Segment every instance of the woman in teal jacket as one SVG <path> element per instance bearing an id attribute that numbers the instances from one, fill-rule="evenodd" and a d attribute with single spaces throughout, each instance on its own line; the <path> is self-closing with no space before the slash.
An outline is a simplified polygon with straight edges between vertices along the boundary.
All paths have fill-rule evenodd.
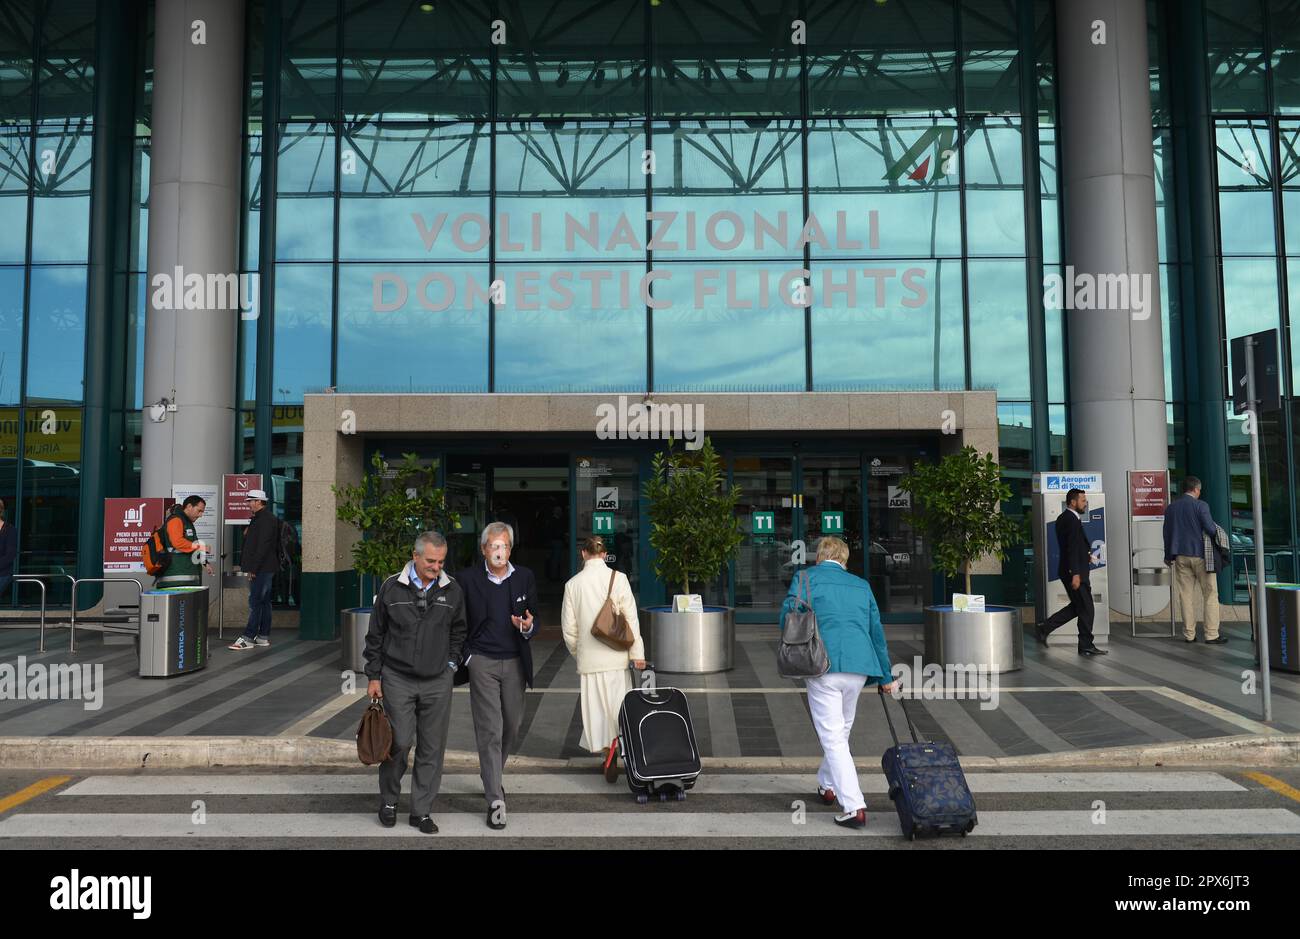
<path id="1" fill-rule="evenodd" d="M 835 818 L 836 823 L 850 828 L 866 827 L 866 806 L 848 744 L 860 694 L 867 682 L 882 685 L 887 693 L 895 690 L 889 655 L 877 602 L 867 582 L 846 570 L 849 553 L 847 543 L 836 537 L 823 537 L 818 541 L 816 565 L 806 571 L 805 602 L 810 600 L 831 667 L 823 676 L 805 679 L 811 716 L 825 756 L 818 771 L 818 795 L 827 806 L 839 802 L 843 813 Z M 781 624 L 798 603 L 803 578 L 796 574 L 782 607 Z"/>

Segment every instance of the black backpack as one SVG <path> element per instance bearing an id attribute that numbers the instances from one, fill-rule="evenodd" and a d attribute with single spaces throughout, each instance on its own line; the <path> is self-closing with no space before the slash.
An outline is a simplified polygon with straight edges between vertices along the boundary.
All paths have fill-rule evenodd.
<path id="1" fill-rule="evenodd" d="M 282 571 L 290 569 L 299 550 L 299 541 L 296 530 L 292 524 L 280 518 L 277 548 L 278 565 Z"/>

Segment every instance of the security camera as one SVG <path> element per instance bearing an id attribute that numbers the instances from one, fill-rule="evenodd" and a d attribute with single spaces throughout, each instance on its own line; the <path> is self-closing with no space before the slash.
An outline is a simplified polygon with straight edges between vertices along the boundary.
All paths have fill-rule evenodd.
<path id="1" fill-rule="evenodd" d="M 147 409 L 150 420 L 156 423 L 160 423 L 166 420 L 168 408 L 168 402 L 165 397 L 157 403 L 149 405 Z"/>

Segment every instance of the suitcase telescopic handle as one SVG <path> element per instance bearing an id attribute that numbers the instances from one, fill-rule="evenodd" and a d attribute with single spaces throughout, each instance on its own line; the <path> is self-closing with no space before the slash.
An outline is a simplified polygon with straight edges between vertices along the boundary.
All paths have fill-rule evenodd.
<path id="1" fill-rule="evenodd" d="M 882 686 L 878 685 L 878 691 L 885 713 L 892 738 L 896 747 L 900 744 L 889 712 L 886 700 L 887 696 Z M 907 726 L 913 742 L 918 743 L 920 742 L 906 709 L 905 704 L 901 704 Z"/>

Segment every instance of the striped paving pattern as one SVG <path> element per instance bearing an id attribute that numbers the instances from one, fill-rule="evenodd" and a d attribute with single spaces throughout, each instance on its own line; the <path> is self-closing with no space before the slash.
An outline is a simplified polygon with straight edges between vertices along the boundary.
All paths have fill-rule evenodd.
<path id="1" fill-rule="evenodd" d="M 1023 756 L 1108 746 L 1136 745 L 1265 732 L 1300 732 L 1300 676 L 1273 674 L 1274 724 L 1267 728 L 1258 722 L 1259 698 L 1242 694 L 1242 672 L 1254 665 L 1245 625 L 1229 624 L 1224 630 L 1233 640 L 1224 646 L 1187 645 L 1177 640 L 1132 640 L 1117 629 L 1105 659 L 1081 659 L 1068 646 L 1044 649 L 1029 639 L 1023 671 L 1001 676 L 998 707 L 986 711 L 977 699 L 911 700 L 906 706 L 921 735 L 953 744 L 962 755 Z M 58 630 L 47 642 L 53 651 L 36 655 L 34 630 L 0 630 L 0 662 L 91 662 L 104 664 L 104 706 L 96 711 L 85 710 L 80 701 L 0 701 L 0 736 L 125 735 L 307 735 L 350 740 L 364 708 L 364 677 L 345 695 L 338 643 L 307 642 L 275 635 L 273 647 L 234 654 L 213 638 L 210 667 L 193 675 L 163 680 L 136 678 L 134 647 L 87 634 L 76 657 L 69 657 Z M 714 757 L 811 757 L 820 755 L 800 683 L 781 680 L 775 670 L 776 628 L 743 626 L 733 672 L 708 676 L 660 676 L 688 691 L 702 754 Z M 537 688 L 526 697 L 520 755 L 559 758 L 586 756 L 578 746 L 581 730 L 576 668 L 561 642 L 536 641 Z M 891 742 L 877 702 L 863 701 L 850 743 L 858 755 L 879 753 Z M 448 744 L 452 750 L 475 751 L 467 690 L 457 689 Z M 893 661 L 912 665 L 922 649 L 916 626 L 887 627 Z"/>
<path id="2" fill-rule="evenodd" d="M 78 846 L 88 839 L 198 840 L 241 839 L 271 842 L 323 838 L 424 838 L 402 821 L 395 829 L 384 829 L 375 821 L 376 777 L 373 773 L 92 776 L 0 818 L 0 847 L 18 847 L 14 839 L 47 839 Z M 831 810 L 808 802 L 815 780 L 811 775 L 704 774 L 686 802 L 637 806 L 623 785 L 609 786 L 595 774 L 510 774 L 507 788 L 518 809 L 510 812 L 507 833 L 492 832 L 483 824 L 481 787 L 475 775 L 447 774 L 434 812 L 443 838 L 568 841 L 695 839 L 812 839 L 845 837 L 848 833 L 830 823 Z M 1211 837 L 1239 847 L 1244 836 L 1300 837 L 1300 811 L 1277 806 L 1280 797 L 1265 788 L 1250 789 L 1217 772 L 973 773 L 968 777 L 979 804 L 979 823 L 971 838 L 1062 838 Z M 869 806 L 868 836 L 899 839 L 899 826 L 878 773 L 863 775 Z M 1031 794 L 1047 799 L 1047 807 L 1017 808 Z M 1103 822 L 1095 811 L 1098 797 L 1108 803 Z M 194 819 L 195 799 L 203 800 L 203 821 Z"/>

